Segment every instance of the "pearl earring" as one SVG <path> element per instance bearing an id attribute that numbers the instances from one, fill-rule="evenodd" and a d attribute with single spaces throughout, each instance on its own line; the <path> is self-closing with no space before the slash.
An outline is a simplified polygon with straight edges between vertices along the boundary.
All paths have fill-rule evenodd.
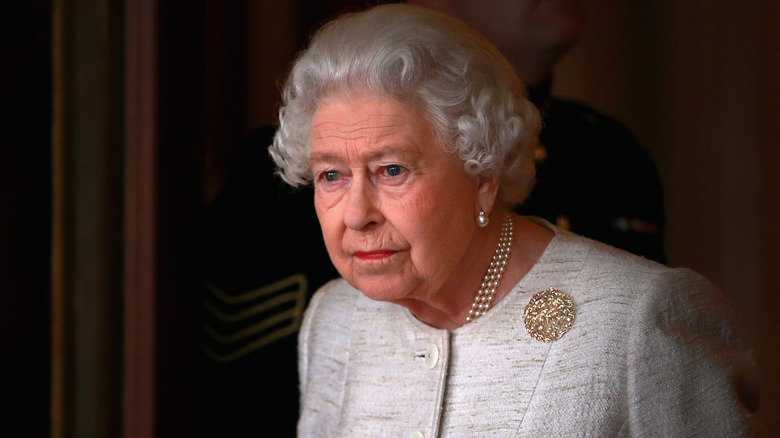
<path id="1" fill-rule="evenodd" d="M 476 219 L 477 225 L 481 228 L 483 228 L 487 226 L 489 222 L 489 218 L 488 217 L 485 213 L 484 211 L 480 211 Z"/>

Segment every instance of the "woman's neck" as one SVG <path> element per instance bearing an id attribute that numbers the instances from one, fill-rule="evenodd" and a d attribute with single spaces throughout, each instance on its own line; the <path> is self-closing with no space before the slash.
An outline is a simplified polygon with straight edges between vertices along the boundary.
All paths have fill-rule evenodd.
<path id="1" fill-rule="evenodd" d="M 409 309 L 412 314 L 423 323 L 439 329 L 453 330 L 464 325 L 476 296 L 499 239 L 502 224 L 499 222 L 488 226 L 497 228 L 490 231 L 490 238 L 486 239 L 486 249 L 479 251 L 484 254 L 485 263 L 474 269 L 470 276 L 475 278 L 457 290 L 449 289 L 427 299 L 416 299 L 408 298 L 395 302 Z M 514 215 L 514 240 L 511 253 L 504 274 L 492 299 L 492 307 L 503 300 L 520 280 L 527 274 L 544 251 L 555 233 L 523 217 Z"/>

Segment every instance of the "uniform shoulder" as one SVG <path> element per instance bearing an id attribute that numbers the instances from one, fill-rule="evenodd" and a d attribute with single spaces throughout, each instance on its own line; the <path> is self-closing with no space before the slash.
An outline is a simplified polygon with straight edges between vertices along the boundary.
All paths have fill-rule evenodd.
<path id="1" fill-rule="evenodd" d="M 590 138 L 597 138 L 608 144 L 618 144 L 625 148 L 626 146 L 638 147 L 639 143 L 627 126 L 616 118 L 583 103 L 570 100 L 556 99 L 550 105 L 544 121 L 549 131 L 553 131 L 560 135 L 568 135 L 585 136 L 586 138 L 580 141 L 586 141 Z"/>
<path id="2" fill-rule="evenodd" d="M 626 129 L 623 124 L 615 118 L 584 103 L 572 100 L 564 99 L 554 99 L 549 106 L 549 116 L 554 119 L 568 119 L 580 121 L 595 125 L 612 125 Z"/>

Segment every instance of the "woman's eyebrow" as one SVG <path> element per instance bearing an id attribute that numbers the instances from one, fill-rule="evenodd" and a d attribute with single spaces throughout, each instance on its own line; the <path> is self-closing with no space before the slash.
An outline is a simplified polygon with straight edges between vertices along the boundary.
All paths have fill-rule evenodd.
<path id="1" fill-rule="evenodd" d="M 368 151 L 364 154 L 360 154 L 369 160 L 376 160 L 388 157 L 396 157 L 408 159 L 413 159 L 421 155 L 418 149 L 410 146 L 408 143 L 395 143 L 386 145 L 372 151 Z"/>
<path id="2" fill-rule="evenodd" d="M 339 155 L 335 153 L 329 152 L 311 152 L 309 159 L 310 163 L 330 163 L 342 161 Z"/>

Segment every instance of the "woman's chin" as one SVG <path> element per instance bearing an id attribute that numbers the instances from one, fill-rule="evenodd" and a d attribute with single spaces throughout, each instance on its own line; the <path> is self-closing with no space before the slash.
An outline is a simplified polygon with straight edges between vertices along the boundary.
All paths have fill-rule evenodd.
<path id="1" fill-rule="evenodd" d="M 353 281 L 347 280 L 351 285 L 362 292 L 365 296 L 373 300 L 378 301 L 394 302 L 404 298 L 408 295 L 407 287 L 404 287 L 401 283 L 382 277 L 377 278 L 363 278 Z"/>

